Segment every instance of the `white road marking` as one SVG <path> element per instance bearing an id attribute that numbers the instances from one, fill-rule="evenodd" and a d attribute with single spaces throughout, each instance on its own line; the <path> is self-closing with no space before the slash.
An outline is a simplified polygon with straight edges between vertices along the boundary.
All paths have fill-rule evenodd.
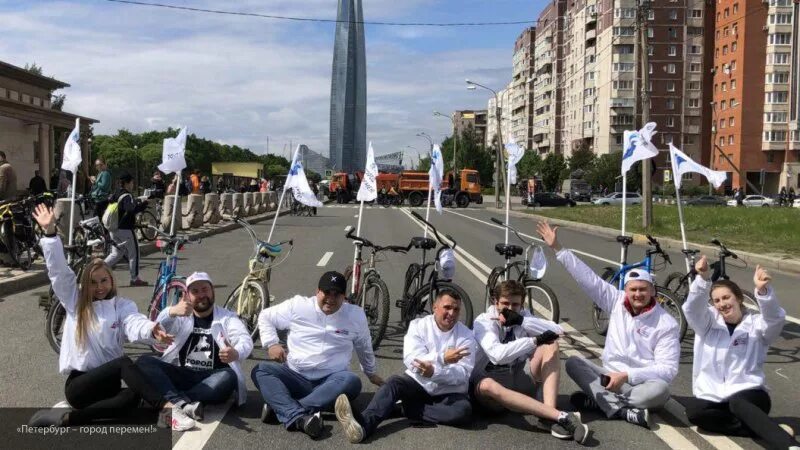
<path id="1" fill-rule="evenodd" d="M 317 264 L 318 267 L 325 267 L 331 258 L 333 254 L 333 252 L 326 252 L 322 257 Z"/>
<path id="2" fill-rule="evenodd" d="M 657 425 L 653 431 L 656 436 L 672 448 L 689 449 L 696 449 L 696 446 L 675 428 L 665 422 L 658 414 L 654 412 L 653 416 Z M 602 353 L 602 349 L 593 341 L 566 322 L 558 323 L 563 328 L 568 336 L 581 344 L 581 351 L 592 353 L 596 358 Z M 724 436 L 704 434 L 699 433 L 696 427 L 690 427 L 691 430 L 716 448 L 730 450 L 740 450 L 743 448 L 732 440 Z M 685 417 L 685 408 L 672 398 L 665 407 L 669 413 L 689 427 L 688 422 Z M 578 350 L 566 340 L 562 344 L 562 350 L 566 355 L 585 357 L 585 354 Z M 481 282 L 485 283 L 489 273 L 482 273 L 476 270 L 474 266 L 465 264 L 468 270 L 474 274 Z M 481 263 L 478 259 L 462 248 L 456 256 L 460 261 L 462 256 L 474 263 Z M 458 213 L 454 213 L 486 224 L 502 228 L 496 225 L 466 216 Z M 425 225 L 413 218 L 410 213 L 406 213 L 412 220 L 424 229 Z"/>
<path id="3" fill-rule="evenodd" d="M 172 448 L 174 450 L 193 450 L 203 448 L 207 443 L 232 405 L 235 400 L 231 399 L 223 405 L 210 405 L 205 407 L 203 423 L 196 421 L 196 429 L 184 432 Z"/>

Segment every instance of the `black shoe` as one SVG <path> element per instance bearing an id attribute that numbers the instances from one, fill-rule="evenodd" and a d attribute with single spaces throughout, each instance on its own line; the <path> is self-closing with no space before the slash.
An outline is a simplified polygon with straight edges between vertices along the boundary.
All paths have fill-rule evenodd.
<path id="1" fill-rule="evenodd" d="M 581 418 L 574 413 L 569 413 L 566 418 L 552 425 L 551 430 L 551 435 L 560 439 L 571 439 L 580 444 L 584 444 L 589 435 L 589 427 L 581 422 Z"/>
<path id="2" fill-rule="evenodd" d="M 649 429 L 651 428 L 649 411 L 647 409 L 629 408 L 624 408 L 620 410 L 620 416 L 629 423 L 635 424 L 643 427 Z"/>
<path id="3" fill-rule="evenodd" d="M 184 404 L 181 409 L 187 416 L 196 421 L 202 421 L 204 418 L 204 407 L 202 403 L 196 400 L 195 402 Z"/>
<path id="4" fill-rule="evenodd" d="M 65 426 L 65 416 L 69 413 L 70 409 L 66 408 L 55 408 L 51 409 L 45 409 L 37 411 L 31 418 L 28 423 L 28 427 L 36 427 Z"/>
<path id="5" fill-rule="evenodd" d="M 273 409 L 265 402 L 263 405 L 261 415 L 261 421 L 266 424 L 277 424 L 277 418 L 275 413 Z"/>
<path id="6" fill-rule="evenodd" d="M 296 427 L 312 438 L 318 438 L 322 432 L 324 423 L 320 412 L 317 413 L 306 415 L 298 419 L 295 423 Z"/>
<path id="7" fill-rule="evenodd" d="M 574 393 L 570 397 L 570 401 L 573 406 L 578 409 L 587 410 L 599 410 L 599 407 L 596 401 L 583 392 L 579 391 Z"/>

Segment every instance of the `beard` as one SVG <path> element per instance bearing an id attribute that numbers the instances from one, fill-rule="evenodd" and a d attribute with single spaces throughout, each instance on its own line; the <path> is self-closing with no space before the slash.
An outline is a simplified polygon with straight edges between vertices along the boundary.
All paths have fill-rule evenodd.
<path id="1" fill-rule="evenodd" d="M 194 310 L 200 313 L 203 313 L 214 307 L 215 300 L 213 296 L 211 297 L 206 297 L 198 299 L 195 302 Z"/>

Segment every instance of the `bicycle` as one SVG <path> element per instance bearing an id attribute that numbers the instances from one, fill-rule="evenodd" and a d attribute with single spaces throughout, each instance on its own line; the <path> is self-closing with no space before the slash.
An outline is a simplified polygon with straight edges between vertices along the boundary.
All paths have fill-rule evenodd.
<path id="1" fill-rule="evenodd" d="M 380 253 L 386 251 L 405 253 L 411 248 L 411 243 L 407 246 L 379 246 L 365 238 L 354 236 L 355 231 L 351 228 L 345 236 L 356 243 L 356 260 L 352 270 L 346 270 L 348 281 L 352 275 L 354 286 L 353 291 L 355 295 L 348 295 L 348 302 L 360 306 L 364 311 L 368 321 L 373 349 L 377 350 L 386 332 L 390 310 L 390 297 L 387 285 L 381 278 L 380 274 L 376 267 L 376 256 Z M 370 248 L 370 254 L 366 264 L 366 269 L 362 256 L 363 247 Z"/>
<path id="2" fill-rule="evenodd" d="M 178 261 L 177 252 L 181 250 L 186 243 L 200 243 L 201 239 L 195 239 L 185 235 L 170 235 L 157 229 L 153 229 L 159 238 L 158 244 L 165 255 L 165 259 L 160 262 L 151 300 L 148 307 L 148 316 L 151 321 L 155 321 L 162 310 L 178 303 L 186 290 L 185 278 L 177 274 L 177 267 Z M 151 348 L 162 353 L 166 348 L 163 344 L 155 343 Z"/>
<path id="3" fill-rule="evenodd" d="M 155 209 L 157 214 L 155 214 L 149 210 L 145 210 L 137 214 L 134 228 L 138 241 L 149 242 L 155 240 L 157 236 L 153 229 L 160 229 L 162 228 L 157 217 L 161 217 L 162 205 L 161 200 L 156 199 Z"/>
<path id="4" fill-rule="evenodd" d="M 529 252 L 535 244 L 522 238 L 516 229 L 496 218 L 490 218 L 491 221 L 513 232 L 519 240 L 527 245 L 525 249 L 516 245 L 500 243 L 495 245 L 495 251 L 505 258 L 505 263 L 493 268 L 487 280 L 486 289 L 485 306 L 487 307 L 492 304 L 493 292 L 499 280 L 515 279 L 524 286 L 527 294 L 527 303 L 530 313 L 557 323 L 560 318 L 560 308 L 556 294 L 550 287 L 539 279 L 532 277 L 527 269 Z M 511 262 L 514 258 L 522 255 L 524 259 Z"/>
<path id="5" fill-rule="evenodd" d="M 670 273 L 667 278 L 664 286 L 676 293 L 682 300 L 686 299 L 689 293 L 689 288 L 697 273 L 695 269 L 696 255 L 701 251 L 694 249 L 684 249 L 682 252 L 689 265 L 690 269 L 688 273 L 676 272 Z M 730 278 L 726 272 L 726 259 L 730 257 L 738 260 L 738 255 L 728 249 L 716 238 L 709 242 L 719 248 L 718 257 L 718 261 L 710 264 L 710 268 L 712 271 L 711 281 L 716 281 L 720 279 L 729 280 Z M 751 291 L 742 290 L 744 303 L 747 308 L 758 311 L 759 307 L 754 295 Z M 747 268 L 746 263 L 739 268 Z"/>
<path id="6" fill-rule="evenodd" d="M 224 305 L 225 309 L 235 312 L 246 326 L 254 342 L 258 335 L 258 318 L 261 311 L 269 307 L 270 303 L 269 287 L 272 269 L 288 258 L 293 248 L 293 239 L 273 244 L 259 240 L 255 231 L 247 221 L 239 217 L 225 217 L 227 220 L 231 220 L 242 226 L 249 235 L 253 243 L 253 253 L 248 264 L 248 272 L 240 284 L 235 287 L 228 297 Z M 290 248 L 283 260 L 278 263 L 273 263 L 287 243 Z"/>
<path id="7" fill-rule="evenodd" d="M 402 299 L 396 301 L 396 306 L 401 309 L 401 323 L 407 331 L 410 322 L 420 316 L 432 314 L 432 303 L 439 291 L 444 290 L 452 290 L 460 295 L 463 310 L 460 319 L 471 330 L 473 323 L 473 307 L 469 296 L 464 289 L 449 280 L 442 280 L 438 278 L 440 255 L 447 250 L 455 250 L 457 243 L 450 235 L 444 235 L 453 245 L 448 244 L 440 235 L 435 227 L 424 219 L 415 211 L 410 211 L 413 216 L 432 230 L 436 240 L 423 237 L 413 237 L 409 245 L 415 248 L 423 250 L 421 263 L 413 263 L 407 268 Z M 436 248 L 437 240 L 440 246 L 433 261 L 426 261 L 427 251 Z M 427 282 L 425 280 L 428 269 L 432 269 Z"/>
<path id="8" fill-rule="evenodd" d="M 36 238 L 30 214 L 31 205 L 31 199 L 26 199 L 16 202 L 8 202 L 0 205 L 0 251 L 8 253 L 13 264 L 26 272 L 32 265 L 34 258 L 34 251 L 36 244 Z"/>
<path id="9" fill-rule="evenodd" d="M 607 266 L 600 278 L 613 285 L 616 285 L 620 290 L 624 290 L 624 276 L 630 270 L 636 268 L 642 268 L 650 273 L 655 272 L 654 255 L 660 255 L 663 259 L 665 265 L 671 262 L 669 255 L 663 251 L 658 241 L 650 235 L 646 235 L 651 248 L 646 249 L 646 257 L 641 261 L 631 264 L 627 264 L 628 247 L 633 243 L 633 238 L 629 236 L 617 236 L 617 241 L 622 246 L 623 252 L 621 266 L 618 270 Z M 662 307 L 675 319 L 679 326 L 679 340 L 683 340 L 687 331 L 687 324 L 681 307 L 682 303 L 673 292 L 659 285 L 655 285 L 657 303 Z M 606 335 L 608 328 L 609 315 L 593 303 L 592 308 L 592 317 L 595 330 L 601 335 Z"/>

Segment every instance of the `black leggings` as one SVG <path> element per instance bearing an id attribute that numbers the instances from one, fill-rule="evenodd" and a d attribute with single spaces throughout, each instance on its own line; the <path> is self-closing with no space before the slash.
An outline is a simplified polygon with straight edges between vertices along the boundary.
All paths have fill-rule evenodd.
<path id="1" fill-rule="evenodd" d="M 785 449 L 793 445 L 797 445 L 787 432 L 780 428 L 776 422 L 769 418 L 768 414 L 771 408 L 771 401 L 767 392 L 761 389 L 750 389 L 735 393 L 726 402 L 715 402 L 693 398 L 686 408 L 686 412 L 689 422 L 704 430 L 730 436 L 741 436 L 748 437 L 754 435 L 764 440 L 771 448 L 780 449 Z"/>
<path id="2" fill-rule="evenodd" d="M 65 394 L 67 400 L 74 410 L 69 413 L 68 420 L 68 425 L 78 425 L 90 423 L 96 420 L 105 419 L 116 419 L 126 417 L 138 406 L 140 398 L 144 400 L 156 409 L 161 409 L 165 403 L 163 397 L 147 380 L 140 370 L 128 356 L 122 356 L 86 372 L 73 370 L 68 377 L 65 386 Z M 122 388 L 121 383 L 124 380 L 128 388 Z"/>

